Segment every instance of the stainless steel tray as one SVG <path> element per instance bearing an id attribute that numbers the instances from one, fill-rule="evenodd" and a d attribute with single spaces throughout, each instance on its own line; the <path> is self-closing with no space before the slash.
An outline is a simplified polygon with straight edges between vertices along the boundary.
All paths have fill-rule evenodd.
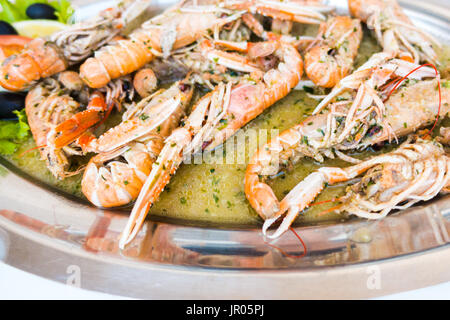
<path id="1" fill-rule="evenodd" d="M 376 296 L 422 287 L 450 280 L 450 197 L 444 197 L 390 216 L 381 221 L 354 220 L 350 222 L 297 228 L 308 248 L 308 254 L 302 258 L 289 257 L 265 243 L 259 229 L 226 229 L 199 227 L 153 221 L 149 220 L 133 243 L 124 251 L 118 250 L 118 237 L 129 216 L 122 212 L 100 210 L 62 194 L 29 178 L 0 157 L 0 260 L 17 268 L 54 280 L 92 290 L 133 297 L 160 299 L 172 298 L 207 299 L 249 299 L 360 298 Z M 450 43 L 449 8 L 418 1 L 406 1 L 401 4 L 417 25 L 431 33 L 445 43 Z M 288 233 L 274 244 L 290 254 L 297 255 L 303 252 L 294 234 Z M 81 15 L 94 11 L 92 6 L 98 7 L 99 3 L 85 4 L 92 1 L 79 1 Z M 152 10 L 157 12 L 171 3 L 166 1 L 154 1 Z M 346 11 L 346 1 L 335 1 L 341 11 Z"/>

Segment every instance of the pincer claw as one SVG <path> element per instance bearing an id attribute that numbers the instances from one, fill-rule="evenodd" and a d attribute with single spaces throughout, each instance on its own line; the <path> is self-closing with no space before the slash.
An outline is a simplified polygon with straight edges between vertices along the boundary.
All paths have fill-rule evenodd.
<path id="1" fill-rule="evenodd" d="M 74 116 L 56 126 L 50 133 L 53 138 L 53 143 L 56 148 L 61 148 L 71 143 L 82 135 L 90 128 L 101 121 L 104 120 L 105 114 L 108 114 L 108 107 L 105 102 L 103 94 L 97 91 L 91 95 L 87 109 L 74 115 Z"/>

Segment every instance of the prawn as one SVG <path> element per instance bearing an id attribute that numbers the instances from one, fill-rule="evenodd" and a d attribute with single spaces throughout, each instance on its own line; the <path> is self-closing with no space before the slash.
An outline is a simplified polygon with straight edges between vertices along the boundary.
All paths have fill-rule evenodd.
<path id="1" fill-rule="evenodd" d="M 138 29 L 131 33 L 127 39 L 119 40 L 116 44 L 106 46 L 95 52 L 93 57 L 86 60 L 80 67 L 80 74 L 85 83 L 92 88 L 99 88 L 104 86 L 111 80 L 134 72 L 153 60 L 155 56 L 168 56 L 172 50 L 178 49 L 191 44 L 217 26 L 222 26 L 238 19 L 242 13 L 207 5 L 199 6 L 188 6 L 180 5 L 171 8 L 147 21 Z"/>
<path id="2" fill-rule="evenodd" d="M 14 91 L 22 91 L 27 89 L 34 85 L 39 79 L 48 77 L 63 71 L 70 66 L 77 64 L 86 59 L 94 51 L 113 39 L 123 28 L 129 20 L 131 16 L 136 15 L 136 9 L 140 12 L 148 5 L 149 1 L 145 0 L 135 1 L 126 0 L 116 7 L 107 9 L 103 11 L 97 16 L 89 20 L 80 22 L 53 34 L 46 38 L 37 38 L 29 42 L 19 54 L 11 56 L 4 60 L 0 69 L 0 85 L 6 89 Z"/>
<path id="3" fill-rule="evenodd" d="M 429 34 L 414 25 L 404 12 L 396 0 L 348 0 L 348 4 L 351 15 L 366 23 L 369 29 L 373 30 L 378 41 L 385 51 L 392 52 L 397 56 L 401 58 L 406 58 L 415 63 L 424 62 L 429 62 L 434 64 L 438 64 L 436 53 L 433 48 L 433 44 L 440 46 L 439 42 Z"/>
<path id="4" fill-rule="evenodd" d="M 280 209 L 280 204 L 273 191 L 265 181 L 266 177 L 275 176 L 282 167 L 297 163 L 305 156 L 322 162 L 325 157 L 331 158 L 338 157 L 348 162 L 358 163 L 357 159 L 348 156 L 342 151 L 363 149 L 379 142 L 395 140 L 435 121 L 436 115 L 443 116 L 449 111 L 450 89 L 444 88 L 442 94 L 442 104 L 443 108 L 439 109 L 439 100 L 435 91 L 440 79 L 433 79 L 436 75 L 432 68 L 425 67 L 414 73 L 409 73 L 419 66 L 412 63 L 392 58 L 392 54 L 379 53 L 372 56 L 368 61 L 352 74 L 344 78 L 316 108 L 312 115 L 299 124 L 285 131 L 260 148 L 252 157 L 246 171 L 245 180 L 245 191 L 247 199 L 258 214 L 264 219 L 272 218 Z M 409 76 L 407 80 L 400 89 L 389 97 L 390 92 L 400 77 Z"/>
<path id="5" fill-rule="evenodd" d="M 316 85 L 328 88 L 334 87 L 343 77 L 347 76 L 352 69 L 362 37 L 362 30 L 360 21 L 346 16 L 338 16 L 328 19 L 326 23 L 322 23 L 319 32 L 319 43 L 311 48 L 306 50 L 305 59 L 305 70 L 306 74 Z"/>
<path id="6" fill-rule="evenodd" d="M 395 150 L 386 154 L 373 157 L 356 165 L 345 168 L 333 167 L 323 167 L 312 173 L 290 191 L 280 204 L 280 211 L 273 217 L 265 221 L 262 232 L 266 234 L 269 227 L 285 213 L 287 213 L 281 224 L 269 238 L 277 238 L 287 230 L 299 212 L 307 207 L 327 184 L 331 185 L 341 182 L 345 182 L 363 175 L 358 182 L 348 187 L 345 195 L 339 198 L 340 204 L 331 210 L 338 212 L 346 212 L 367 219 L 381 219 L 394 209 L 404 210 L 418 202 L 430 200 L 447 188 L 450 182 L 450 159 L 441 144 L 432 140 L 425 140 L 418 138 L 410 138 Z"/>
<path id="7" fill-rule="evenodd" d="M 124 116 L 123 122 L 111 130 L 114 134 L 105 133 L 97 144 L 103 147 L 102 152 L 91 158 L 85 170 L 81 184 L 83 194 L 95 205 L 99 207 L 112 207 L 125 205 L 136 199 L 155 161 L 164 145 L 164 141 L 177 126 L 188 105 L 193 93 L 193 87 L 185 80 L 176 82 L 166 90 L 161 90 L 146 98 L 127 110 Z M 118 131 L 128 129 L 123 123 L 137 119 L 142 120 L 142 127 L 146 127 L 145 120 L 158 110 L 161 110 L 161 105 L 167 106 L 167 102 L 176 105 L 170 111 L 166 109 L 165 119 L 155 128 L 133 140 L 121 139 L 122 145 L 116 144 L 111 149 L 104 149 L 106 139 L 116 139 Z M 88 142 L 91 146 L 95 144 L 92 140 Z"/>
<path id="8" fill-rule="evenodd" d="M 280 60 L 278 64 L 263 74 L 257 81 L 243 77 L 236 85 L 230 82 L 226 84 L 222 83 L 218 84 L 214 90 L 201 98 L 195 105 L 189 117 L 184 121 L 184 125 L 178 128 L 166 139 L 166 143 L 159 156 L 137 199 L 120 241 L 121 249 L 134 238 L 140 229 L 150 207 L 157 199 L 183 160 L 193 154 L 205 150 L 211 150 L 224 142 L 240 128 L 260 114 L 274 103 L 288 94 L 300 80 L 303 69 L 303 62 L 300 55 L 292 45 L 280 42 L 278 47 L 273 53 Z"/>

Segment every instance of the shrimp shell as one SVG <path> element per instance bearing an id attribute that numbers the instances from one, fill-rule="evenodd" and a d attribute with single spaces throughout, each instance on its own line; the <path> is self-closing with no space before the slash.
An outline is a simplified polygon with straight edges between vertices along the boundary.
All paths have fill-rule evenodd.
<path id="1" fill-rule="evenodd" d="M 239 14 L 230 15 L 223 18 L 217 16 L 217 12 L 186 12 L 179 10 L 170 9 L 164 13 L 149 20 L 142 25 L 141 28 L 131 33 L 128 40 L 119 40 L 117 44 L 106 46 L 95 52 L 95 56 L 86 60 L 80 67 L 80 75 L 87 85 L 93 88 L 103 87 L 111 80 L 128 74 L 141 68 L 146 64 L 153 60 L 155 55 L 167 54 L 171 51 L 188 45 L 215 28 L 222 26 L 238 18 Z M 170 37 L 170 43 L 167 42 Z"/>
<path id="2" fill-rule="evenodd" d="M 305 58 L 305 70 L 307 75 L 316 85 L 328 88 L 334 87 L 340 80 L 349 74 L 353 67 L 354 60 L 357 54 L 360 43 L 362 39 L 362 30 L 360 21 L 346 16 L 331 17 L 322 28 L 326 30 L 321 32 L 323 40 L 316 46 L 307 51 Z"/>

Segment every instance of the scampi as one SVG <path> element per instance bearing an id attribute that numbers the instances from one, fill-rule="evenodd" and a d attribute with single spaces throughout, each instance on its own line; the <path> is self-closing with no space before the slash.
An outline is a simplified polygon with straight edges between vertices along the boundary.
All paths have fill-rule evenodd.
<path id="1" fill-rule="evenodd" d="M 413 24 L 413 23 L 404 12 L 396 0 L 348 0 L 350 14 L 355 17 L 366 23 L 369 29 L 373 30 L 378 42 L 382 46 L 384 51 L 393 53 L 400 58 L 407 59 L 415 63 L 427 62 L 437 64 L 437 55 L 432 45 L 440 47 L 440 43 L 434 37 Z"/>
<path id="2" fill-rule="evenodd" d="M 166 90 L 160 90 L 128 108 L 123 117 L 123 122 L 107 131 L 98 139 L 92 139 L 84 143 L 83 148 L 100 152 L 89 161 L 85 170 L 81 184 L 83 194 L 95 205 L 99 207 L 112 207 L 125 205 L 136 199 L 164 145 L 165 140 L 178 125 L 185 113 L 193 94 L 193 85 L 187 79 L 176 82 Z M 153 125 L 148 122 L 152 121 Z"/>
<path id="3" fill-rule="evenodd" d="M 303 69 L 303 62 L 301 56 L 292 45 L 280 42 L 275 51 L 270 53 L 279 59 L 279 63 L 256 79 L 243 77 L 236 85 L 230 82 L 217 85 L 214 90 L 202 97 L 195 105 L 191 113 L 184 122 L 184 125 L 178 128 L 166 139 L 166 143 L 159 156 L 137 199 L 126 227 L 119 242 L 122 248 L 133 239 L 139 231 L 151 205 L 157 200 L 160 194 L 182 162 L 184 158 L 203 150 L 209 150 L 223 143 L 238 130 L 261 113 L 266 109 L 285 96 L 296 86 L 302 75 Z"/>
<path id="4" fill-rule="evenodd" d="M 142 11 L 148 6 L 149 1 L 144 0 L 136 1 L 126 0 L 115 7 L 104 10 L 95 17 L 75 24 L 46 38 L 37 38 L 31 41 L 19 54 L 8 57 L 2 64 L 0 71 L 0 85 L 6 89 L 14 91 L 23 91 L 36 84 L 39 79 L 48 77 L 63 71 L 70 67 L 83 61 L 95 51 L 113 39 L 130 22 L 128 18 L 135 17 Z"/>
<path id="5" fill-rule="evenodd" d="M 223 26 L 239 18 L 242 12 L 223 9 L 216 6 L 206 5 L 192 6 L 188 4 L 181 3 L 173 7 L 145 22 L 136 30 L 131 33 L 126 39 L 120 40 L 115 44 L 103 47 L 94 53 L 94 57 L 88 59 L 80 66 L 80 75 L 87 85 L 93 88 L 103 87 L 113 79 L 129 74 L 143 67 L 158 56 L 168 57 L 172 51 L 186 46 L 194 42 L 215 28 Z"/>
<path id="6" fill-rule="evenodd" d="M 218 215 L 214 208 L 254 213 L 248 204 L 257 212 L 251 219 L 264 220 L 263 233 L 272 238 L 280 237 L 327 186 L 338 182 L 355 181 L 336 202 L 333 212 L 352 214 L 362 218 L 379 219 L 397 209 L 404 209 L 420 201 L 426 201 L 448 190 L 448 158 L 442 144 L 449 144 L 449 128 L 443 128 L 436 140 L 411 135 L 443 118 L 449 112 L 450 90 L 433 64 L 439 60 L 434 50 L 439 43 L 412 24 L 394 0 L 348 1 L 351 17 L 317 0 L 184 0 L 146 21 L 129 34 L 122 33 L 127 23 L 129 1 L 123 6 L 104 11 L 99 18 L 69 28 L 44 39 L 36 39 L 21 53 L 6 60 L 2 67 L 0 83 L 12 90 L 29 90 L 26 105 L 29 124 L 41 156 L 54 176 L 60 179 L 83 172 L 81 191 L 94 206 L 105 208 L 134 205 L 120 240 L 122 249 L 138 234 L 148 213 L 165 214 L 175 207 L 166 200 L 176 201 L 187 217 L 202 203 L 201 213 Z M 196 182 L 213 178 L 227 188 L 231 181 L 239 189 L 234 198 L 229 191 L 202 185 L 202 196 L 193 198 L 196 189 L 183 173 L 203 170 L 206 163 L 177 172 L 184 161 L 215 150 L 260 114 L 261 118 L 247 128 L 289 128 L 260 147 L 251 158 L 244 175 L 240 165 L 231 180 L 230 170 L 210 166 Z M 284 191 L 285 199 L 276 198 L 286 184 L 272 185 L 272 181 L 306 158 L 313 159 L 316 170 L 292 189 Z M 400 147 L 389 153 L 361 160 L 360 152 L 381 145 L 395 146 L 406 139 Z M 345 160 L 351 167 L 317 167 L 327 158 Z M 297 92 L 267 113 L 262 113 L 293 90 L 301 88 L 307 93 Z M 363 22 L 376 38 L 373 42 L 362 31 Z M 159 197 L 171 180 L 170 191 Z M 268 229 L 281 222 L 273 234 Z M 298 171 L 283 183 L 291 183 Z M 308 170 L 310 163 L 295 169 Z M 306 86 L 315 86 L 313 96 Z"/>
<path id="7" fill-rule="evenodd" d="M 348 187 L 344 195 L 337 200 L 339 204 L 333 207 L 332 211 L 343 212 L 363 218 L 370 219 L 382 219 L 393 210 L 404 210 L 418 202 L 430 200 L 442 192 L 446 193 L 450 182 L 450 159 L 441 144 L 432 140 L 425 140 L 416 136 L 409 138 L 394 151 L 368 159 L 356 165 L 345 168 L 333 167 L 323 167 L 312 173 L 290 191 L 280 204 L 280 212 L 265 221 L 262 233 L 267 234 L 268 228 L 284 215 L 282 222 L 273 234 L 268 236 L 272 238 L 278 237 L 288 229 L 298 214 L 312 202 L 325 186 L 348 181 L 359 177 L 359 181 Z"/>
<path id="8" fill-rule="evenodd" d="M 432 68 L 421 68 L 418 73 L 412 73 L 400 89 L 390 96 L 390 91 L 400 78 L 406 75 L 419 66 L 412 63 L 393 58 L 386 53 L 377 53 L 351 75 L 344 78 L 316 108 L 312 115 L 299 124 L 285 131 L 260 148 L 253 156 L 246 170 L 245 183 L 246 197 L 252 206 L 263 219 L 271 219 L 280 212 L 280 203 L 266 180 L 276 175 L 280 169 L 297 163 L 304 157 L 310 157 L 322 162 L 325 157 L 331 158 L 338 157 L 349 162 L 357 163 L 358 160 L 346 155 L 345 150 L 360 150 L 383 141 L 396 142 L 398 138 L 433 123 L 437 117 L 443 117 L 449 112 L 450 92 L 449 88 L 443 88 L 441 106 L 439 110 L 438 80 Z"/>

